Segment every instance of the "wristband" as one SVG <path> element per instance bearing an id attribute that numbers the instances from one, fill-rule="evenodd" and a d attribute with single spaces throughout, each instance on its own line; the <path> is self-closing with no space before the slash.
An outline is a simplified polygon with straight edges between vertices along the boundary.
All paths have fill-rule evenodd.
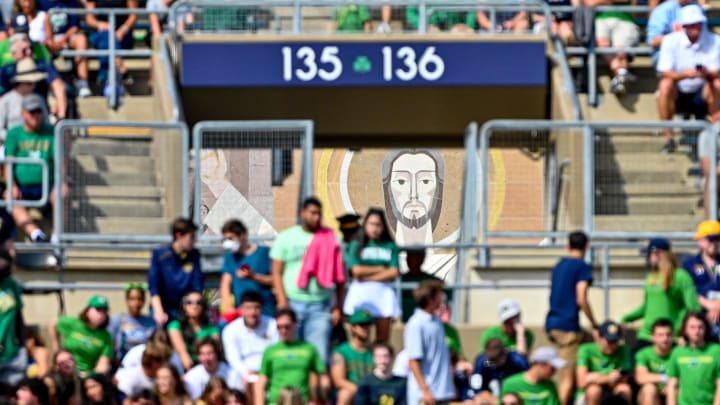
<path id="1" fill-rule="evenodd" d="M 666 374 L 662 374 L 661 377 L 661 382 L 662 384 L 666 384 L 668 378 Z"/>

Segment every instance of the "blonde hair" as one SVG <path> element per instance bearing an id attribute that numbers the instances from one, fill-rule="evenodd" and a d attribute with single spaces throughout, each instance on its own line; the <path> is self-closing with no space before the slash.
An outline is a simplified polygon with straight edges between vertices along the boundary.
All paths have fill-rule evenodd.
<path id="1" fill-rule="evenodd" d="M 277 405 L 304 405 L 304 401 L 300 391 L 295 388 L 289 387 L 284 387 L 279 393 Z"/>
<path id="2" fill-rule="evenodd" d="M 657 268 L 652 270 L 649 277 L 649 282 L 653 285 L 657 283 L 659 277 L 661 289 L 665 292 L 674 285 L 674 274 L 677 267 L 677 260 L 674 254 L 669 251 L 665 251 L 660 256 Z"/>

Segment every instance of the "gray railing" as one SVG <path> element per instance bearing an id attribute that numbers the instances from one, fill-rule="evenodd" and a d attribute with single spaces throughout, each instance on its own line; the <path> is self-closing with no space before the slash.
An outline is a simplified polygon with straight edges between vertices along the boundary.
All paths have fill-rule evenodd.
<path id="1" fill-rule="evenodd" d="M 32 208 L 44 207 L 48 203 L 49 189 L 49 170 L 48 163 L 44 160 L 40 158 L 24 157 L 5 157 L 0 160 L 0 165 L 6 166 L 8 170 L 7 177 L 7 189 L 4 200 L 0 200 L 0 207 L 4 207 L 8 212 L 12 212 L 13 207 L 18 206 Z M 41 186 L 41 197 L 37 200 L 14 199 L 12 191 L 15 185 L 14 175 L 12 174 L 16 165 L 40 165 L 42 175 Z"/>

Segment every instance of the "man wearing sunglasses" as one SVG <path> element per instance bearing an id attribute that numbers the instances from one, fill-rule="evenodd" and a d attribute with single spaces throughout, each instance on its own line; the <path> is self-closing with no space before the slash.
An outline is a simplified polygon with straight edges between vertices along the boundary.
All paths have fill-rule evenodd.
<path id="1" fill-rule="evenodd" d="M 713 327 L 714 333 L 717 333 L 717 326 L 720 322 L 720 253 L 718 247 L 718 243 L 720 240 L 720 222 L 707 220 L 698 225 L 696 234 L 693 238 L 698 242 L 699 251 L 697 255 L 689 257 L 683 262 L 683 268 L 690 274 L 693 279 L 701 306 L 707 311 L 708 319 Z"/>

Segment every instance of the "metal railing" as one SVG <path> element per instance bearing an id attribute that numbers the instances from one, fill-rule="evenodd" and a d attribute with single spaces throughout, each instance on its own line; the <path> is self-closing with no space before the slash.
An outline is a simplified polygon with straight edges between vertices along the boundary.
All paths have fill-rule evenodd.
<path id="1" fill-rule="evenodd" d="M 44 160 L 40 158 L 26 157 L 5 157 L 0 160 L 0 165 L 4 165 L 8 171 L 6 178 L 7 180 L 7 189 L 4 200 L 0 200 L 0 207 L 4 207 L 8 212 L 12 212 L 13 207 L 18 206 L 30 208 L 36 208 L 43 207 L 48 203 L 49 189 L 49 182 L 50 176 L 48 163 Z M 37 200 L 32 200 L 14 199 L 12 191 L 15 185 L 14 172 L 15 165 L 39 165 L 41 168 L 42 179 L 41 180 L 41 197 Z"/>

